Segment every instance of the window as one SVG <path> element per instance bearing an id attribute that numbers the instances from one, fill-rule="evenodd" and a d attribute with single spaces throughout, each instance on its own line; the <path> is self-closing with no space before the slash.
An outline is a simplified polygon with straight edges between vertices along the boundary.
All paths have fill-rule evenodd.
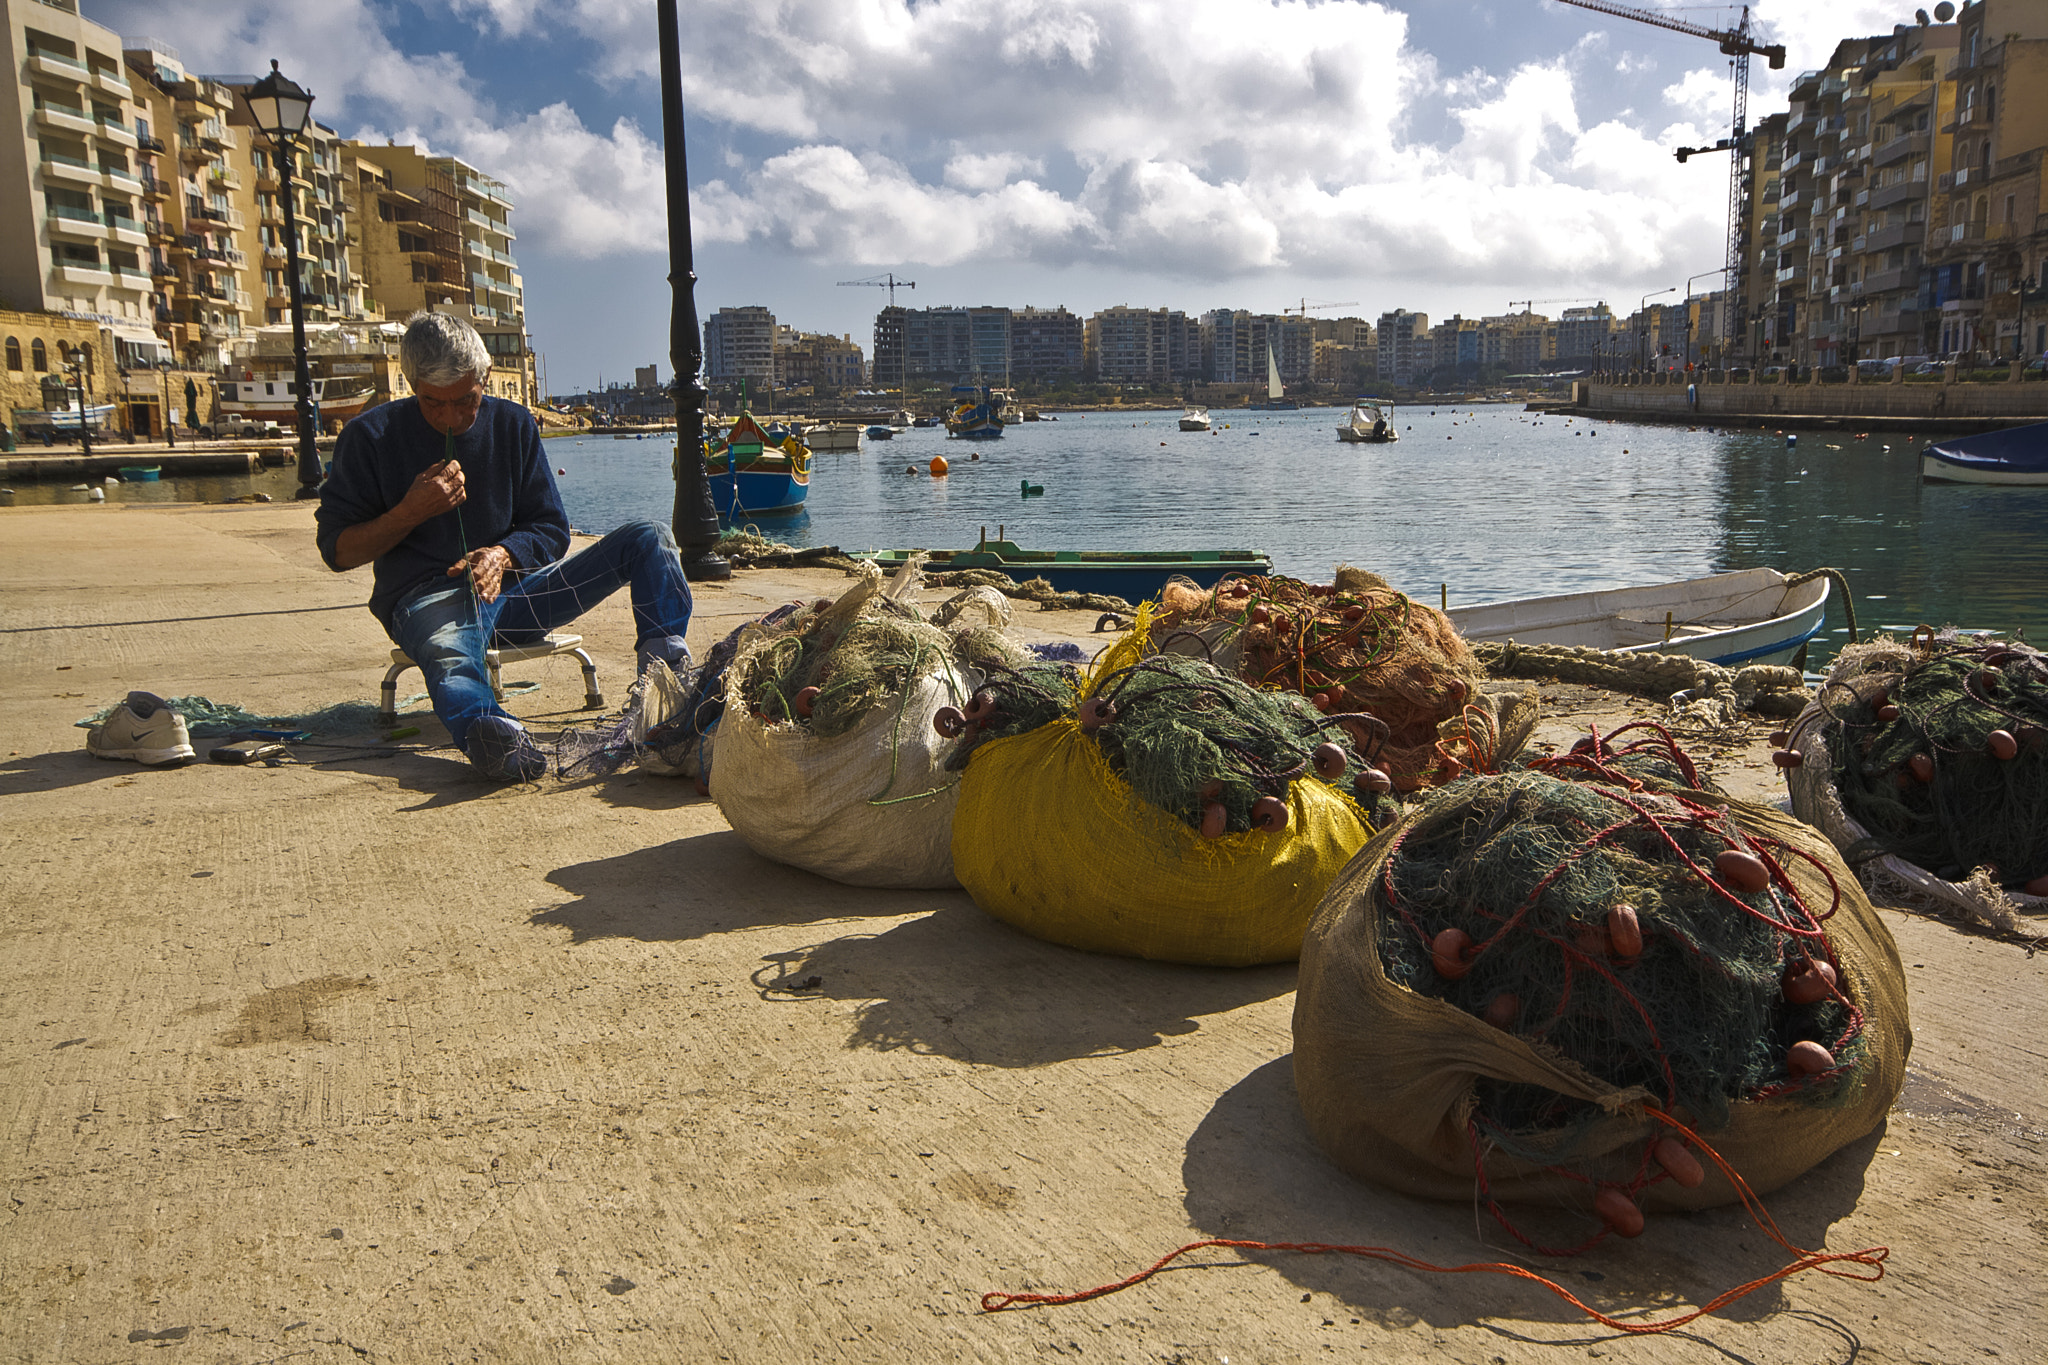
<path id="1" fill-rule="evenodd" d="M 21 347 L 18 338 L 10 336 L 5 340 L 5 354 L 7 370 L 19 372 L 23 369 L 23 359 Z"/>
<path id="2" fill-rule="evenodd" d="M 40 337 L 32 340 L 31 357 L 33 369 L 39 373 L 47 372 L 49 368 L 46 344 Z"/>

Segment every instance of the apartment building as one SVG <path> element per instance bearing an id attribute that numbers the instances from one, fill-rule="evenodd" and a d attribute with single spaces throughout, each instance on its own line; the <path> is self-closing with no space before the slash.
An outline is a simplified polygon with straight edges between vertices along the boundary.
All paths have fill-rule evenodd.
<path id="1" fill-rule="evenodd" d="M 289 204 L 283 199 L 282 172 L 274 147 L 254 128 L 245 102 L 239 101 L 231 123 L 244 138 L 247 149 L 239 158 L 239 208 L 256 224 L 244 280 L 245 290 L 260 301 L 265 326 L 290 322 L 285 216 L 289 211 L 296 234 L 304 315 L 309 322 L 379 320 L 383 309 L 367 298 L 367 280 L 359 271 L 364 252 L 351 249 L 357 235 L 348 219 L 354 208 L 343 158 L 344 143 L 330 127 L 310 122 L 292 154 L 293 189 Z M 246 95 L 246 84 L 232 86 L 238 96 Z"/>
<path id="2" fill-rule="evenodd" d="M 1015 381 L 1047 382 L 1079 378 L 1083 371 L 1085 323 L 1083 319 L 1063 306 L 1049 310 L 1027 307 L 1010 313 L 1010 378 Z"/>
<path id="3" fill-rule="evenodd" d="M 1947 150 L 1950 165 L 1928 254 L 1931 263 L 1930 304 L 1938 315 L 1934 341 L 1942 355 L 1963 354 L 1984 361 L 2048 352 L 2048 236 L 2043 230 L 2048 201 L 2041 164 L 2048 145 L 2048 6 L 2017 0 L 1981 0 L 1958 15 L 1952 114 L 1939 125 L 1934 144 Z"/>
<path id="4" fill-rule="evenodd" d="M 867 381 L 863 352 L 848 336 L 803 332 L 784 324 L 776 327 L 775 364 L 778 386 L 788 388 L 809 386 L 838 389 L 857 389 Z"/>
<path id="5" fill-rule="evenodd" d="M 1375 330 L 1377 349 L 1377 371 L 1379 378 L 1404 386 L 1412 385 L 1419 374 L 1430 369 L 1433 363 L 1430 347 L 1428 315 L 1402 309 L 1380 314 Z"/>
<path id="6" fill-rule="evenodd" d="M 873 363 L 871 372 L 878 387 L 886 386 L 901 391 L 907 383 L 907 362 L 903 345 L 907 323 L 907 309 L 892 304 L 878 313 L 873 330 Z"/>
<path id="7" fill-rule="evenodd" d="M 1178 310 L 1133 308 L 1121 305 L 1093 313 L 1087 320 L 1083 333 L 1085 371 L 1101 382 L 1161 384 L 1199 377 L 1200 337 L 1199 324 L 1191 328 L 1188 317 Z"/>
<path id="8" fill-rule="evenodd" d="M 1749 162 L 1753 188 L 1745 203 L 1750 217 L 1745 236 L 1741 332 L 1729 361 L 1760 361 L 1771 355 L 1778 342 L 1777 317 L 1778 273 L 1782 265 L 1778 242 L 1781 217 L 1782 170 L 1789 113 L 1779 112 L 1760 119 L 1752 129 Z"/>
<path id="9" fill-rule="evenodd" d="M 705 320 L 703 331 L 707 374 L 713 383 L 732 383 L 742 380 L 764 385 L 774 382 L 776 322 L 774 315 L 764 306 L 722 307 Z"/>

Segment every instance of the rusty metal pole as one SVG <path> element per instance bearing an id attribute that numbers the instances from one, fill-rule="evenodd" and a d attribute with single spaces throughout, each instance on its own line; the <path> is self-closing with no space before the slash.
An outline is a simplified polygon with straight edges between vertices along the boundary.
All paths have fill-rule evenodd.
<path id="1" fill-rule="evenodd" d="M 703 347 L 694 290 L 695 281 L 680 77 L 679 33 L 676 0 L 657 0 L 672 295 L 671 349 L 676 405 L 677 452 L 672 527 L 688 579 L 719 580 L 731 578 L 731 565 L 715 552 L 719 529 L 703 455 L 704 409 L 708 395 L 702 379 Z"/>

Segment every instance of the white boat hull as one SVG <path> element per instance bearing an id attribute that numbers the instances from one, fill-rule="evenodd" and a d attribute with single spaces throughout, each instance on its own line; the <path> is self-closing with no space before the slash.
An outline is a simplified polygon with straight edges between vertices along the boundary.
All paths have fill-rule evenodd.
<path id="1" fill-rule="evenodd" d="M 1657 585 L 1547 596 L 1451 609 L 1448 616 L 1466 640 L 1581 646 L 1615 651 L 1681 654 L 1726 666 L 1789 663 L 1824 625 L 1829 579 L 1817 578 L 1793 585 L 1787 575 L 1765 568 Z"/>
<path id="2" fill-rule="evenodd" d="M 842 452 L 859 450 L 862 433 L 860 427 L 835 425 L 816 426 L 807 430 L 803 439 L 813 452 Z"/>
<path id="3" fill-rule="evenodd" d="M 1205 432 L 1212 429 L 1210 420 L 1206 418 L 1194 419 L 1184 417 L 1179 420 L 1179 430 L 1186 432 Z"/>
<path id="4" fill-rule="evenodd" d="M 1923 454 L 1921 474 L 1924 481 L 2003 486 L 2048 486 L 2048 471 L 1985 467 L 1960 464 L 1941 460 L 1932 455 Z"/>
<path id="5" fill-rule="evenodd" d="M 1391 443 L 1399 439 L 1397 433 L 1390 431 L 1384 436 L 1376 436 L 1368 432 L 1361 432 L 1347 426 L 1341 426 L 1336 429 L 1341 441 L 1345 443 Z"/>

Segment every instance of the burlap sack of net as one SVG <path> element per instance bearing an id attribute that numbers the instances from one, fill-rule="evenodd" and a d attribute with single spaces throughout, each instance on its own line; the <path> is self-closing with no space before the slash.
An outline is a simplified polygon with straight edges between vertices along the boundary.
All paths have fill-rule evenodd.
<path id="1" fill-rule="evenodd" d="M 1681 1135 L 1654 1115 L 1675 1117 L 1761 1193 L 1780 1187 L 1880 1124 L 1902 1086 L 1911 1038 L 1903 973 L 1891 937 L 1825 840 L 1775 810 L 1676 785 L 1610 796 L 1567 790 L 1588 784 L 1528 772 L 1469 778 L 1442 791 L 1375 839 L 1329 891 L 1305 941 L 1294 1022 L 1296 1087 L 1310 1128 L 1330 1158 L 1352 1175 L 1425 1198 L 1486 1202 L 1505 1226 L 1523 1236 L 1502 1203 L 1610 1216 L 1615 1199 L 1640 1231 L 1642 1212 L 1706 1208 L 1736 1200 L 1734 1186 Z M 1528 907 L 1518 926 L 1490 940 L 1482 907 L 1472 940 L 1438 939 L 1439 901 L 1472 900 L 1460 859 L 1493 857 L 1494 842 L 1519 865 L 1496 903 Z M 1575 810 L 1549 854 L 1518 852 L 1525 814 Z M 1721 869 L 1713 848 L 1756 858 L 1770 878 L 1761 892 Z M 1573 839 L 1613 824 L 1640 867 L 1607 867 L 1605 842 Z M 1705 868 L 1693 871 L 1655 855 L 1669 834 Z M 1630 918 L 1614 917 L 1610 873 L 1631 887 Z M 1802 939 L 1771 927 L 1775 919 L 1816 930 Z M 1702 884 L 1722 884 L 1747 910 Z"/>
<path id="2" fill-rule="evenodd" d="M 1491 683 L 1469 648 L 1443 613 L 1392 588 L 1376 574 L 1344 564 L 1331 585 L 1315 585 L 1280 576 L 1231 576 L 1209 590 L 1177 577 L 1163 589 L 1150 629 L 1154 648 L 1205 658 L 1255 686 L 1293 690 L 1330 712 L 1368 712 L 1388 726 L 1381 762 L 1402 793 L 1434 787 L 1467 771 L 1507 762 L 1521 750 L 1538 721 L 1537 693 L 1532 686 Z"/>
<path id="3" fill-rule="evenodd" d="M 1371 833 L 1357 800 L 1346 787 L 1368 768 L 1341 729 L 1294 699 L 1262 694 L 1203 662 L 1182 658 L 1144 660 L 1144 608 L 1138 625 L 1056 704 L 1045 701 L 1020 732 L 981 741 L 967 758 L 953 830 L 953 863 L 961 882 L 985 911 L 1037 937 L 1083 949 L 1188 964 L 1237 966 L 1293 960 L 1322 891 Z"/>
<path id="4" fill-rule="evenodd" d="M 1786 771 L 1792 811 L 1828 835 L 1873 895 L 1888 903 L 1938 910 L 2032 937 L 2048 907 L 2048 656 L 2027 646 L 1923 629 L 1904 641 L 1885 636 L 1841 650 L 1825 683 L 1790 728 L 1783 754 L 1797 757 Z"/>
<path id="5" fill-rule="evenodd" d="M 971 591 L 941 611 L 953 630 L 924 620 L 910 602 L 919 574 L 915 561 L 884 586 L 878 570 L 865 574 L 837 601 L 820 600 L 743 640 L 727 677 L 727 705 L 719 732 L 710 794 L 735 831 L 761 855 L 851 885 L 908 888 L 956 887 L 950 846 L 959 775 L 944 768 L 946 745 L 931 723 L 939 709 L 960 704 L 978 686 L 986 660 L 1020 661 L 1025 652 L 1001 633 L 1008 609 L 999 596 L 991 606 Z"/>

